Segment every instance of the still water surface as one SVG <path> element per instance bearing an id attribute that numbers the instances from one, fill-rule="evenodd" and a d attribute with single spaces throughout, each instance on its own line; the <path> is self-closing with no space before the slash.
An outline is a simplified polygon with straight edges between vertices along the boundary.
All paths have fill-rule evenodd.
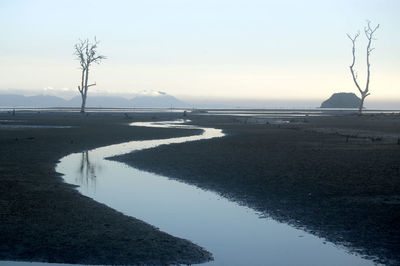
<path id="1" fill-rule="evenodd" d="M 213 265 L 373 265 L 373 263 L 325 241 L 315 236 L 268 218 L 260 218 L 259 214 L 251 209 L 237 204 L 212 192 L 202 190 L 197 187 L 133 168 L 119 162 L 111 161 L 104 158 L 139 150 L 154 147 L 165 144 L 178 143 L 220 137 L 224 136 L 220 129 L 203 128 L 203 134 L 195 136 L 158 140 L 136 141 L 103 147 L 86 152 L 73 154 L 63 158 L 57 167 L 57 171 L 63 173 L 66 182 L 80 186 L 78 189 L 81 193 L 124 213 L 145 221 L 172 235 L 188 239 L 212 252 L 215 260 L 208 264 Z M 189 126 L 175 122 L 171 123 L 133 123 L 132 126 L 172 127 L 194 128 Z"/>
<path id="2" fill-rule="evenodd" d="M 103 147 L 85 152 L 72 154 L 62 158 L 56 169 L 59 172 L 64 174 L 64 178 L 67 183 L 79 185 L 78 189 L 81 193 L 124 213 L 147 222 L 172 235 L 187 239 L 205 248 L 213 254 L 215 260 L 205 265 L 360 265 L 375 265 L 372 261 L 366 260 L 355 254 L 351 254 L 342 247 L 336 246 L 306 232 L 275 221 L 269 218 L 260 218 L 259 214 L 253 210 L 224 198 L 213 192 L 201 190 L 197 187 L 133 168 L 121 163 L 104 158 L 165 144 L 178 143 L 220 137 L 224 136 L 220 129 L 203 128 L 203 134 L 195 136 L 158 140 L 135 141 Z M 178 122 L 165 123 L 133 123 L 131 126 L 174 127 L 194 128 Z"/>

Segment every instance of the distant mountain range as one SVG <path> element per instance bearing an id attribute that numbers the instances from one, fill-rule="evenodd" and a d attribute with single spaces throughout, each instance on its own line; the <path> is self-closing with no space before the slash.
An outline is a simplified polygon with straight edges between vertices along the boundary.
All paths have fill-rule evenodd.
<path id="1" fill-rule="evenodd" d="M 87 100 L 87 107 L 118 108 L 171 108 L 188 107 L 189 105 L 166 93 L 162 92 L 158 92 L 151 95 L 139 95 L 130 99 L 114 96 L 94 96 L 88 95 Z M 13 108 L 18 107 L 32 107 L 37 108 L 60 107 L 80 107 L 81 103 L 81 98 L 79 95 L 69 100 L 54 96 L 45 95 L 27 96 L 12 94 L 0 94 L 0 107 L 9 107 Z"/>
<path id="2" fill-rule="evenodd" d="M 205 99 L 192 99 L 187 102 L 182 101 L 173 96 L 161 91 L 144 91 L 137 93 L 133 98 L 127 98 L 115 96 L 96 96 L 89 94 L 87 100 L 87 107 L 114 108 L 212 108 L 226 108 L 224 109 L 235 108 L 243 109 L 250 108 L 265 108 L 314 109 L 322 102 L 318 100 L 293 100 L 295 99 L 281 100 L 262 99 L 254 100 L 238 99 L 234 100 L 224 99 L 215 99 L 211 98 Z M 0 107 L 7 108 L 16 108 L 20 107 L 35 108 L 68 107 L 79 108 L 81 105 L 81 97 L 78 95 L 68 101 L 60 97 L 47 95 L 25 96 L 18 94 L 5 94 L 0 94 Z M 354 93 L 337 93 L 321 104 L 321 108 L 358 108 L 360 100 Z M 388 109 L 399 110 L 400 106 L 398 101 L 368 101 L 368 107 L 374 109 Z"/>

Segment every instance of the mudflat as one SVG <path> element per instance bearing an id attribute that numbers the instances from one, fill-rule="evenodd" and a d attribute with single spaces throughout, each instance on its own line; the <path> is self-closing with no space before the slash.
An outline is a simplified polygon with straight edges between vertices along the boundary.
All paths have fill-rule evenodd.
<path id="1" fill-rule="evenodd" d="M 58 112 L 19 112 L 15 114 L 2 112 L 0 118 L 0 260 L 42 261 L 47 262 L 93 264 L 188 264 L 203 262 L 212 259 L 212 255 L 204 249 L 186 240 L 171 236 L 146 223 L 123 214 L 78 193 L 74 187 L 63 182 L 60 174 L 55 172 L 55 166 L 60 158 L 72 152 L 80 152 L 101 146 L 119 143 L 127 141 L 184 136 L 199 133 L 195 130 L 161 129 L 129 127 L 127 123 L 135 121 L 170 120 L 180 118 L 183 114 L 165 113 L 155 114 L 91 113 L 84 115 L 78 113 Z"/>
<path id="2" fill-rule="evenodd" d="M 204 115 L 189 115 L 192 123 L 204 126 L 222 128 L 228 136 L 221 138 L 164 146 L 120 156 L 113 158 L 138 168 L 190 183 L 205 189 L 212 190 L 231 199 L 254 208 L 266 215 L 318 235 L 334 243 L 346 246 L 350 251 L 358 253 L 387 265 L 400 265 L 400 118 L 399 114 L 353 115 L 290 118 L 290 123 L 277 125 L 273 123 L 254 124 L 251 120 L 229 116 L 212 116 Z"/>

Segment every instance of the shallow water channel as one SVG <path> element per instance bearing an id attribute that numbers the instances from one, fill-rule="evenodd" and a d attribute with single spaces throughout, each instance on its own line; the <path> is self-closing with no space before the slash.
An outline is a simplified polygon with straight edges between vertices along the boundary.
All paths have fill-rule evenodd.
<path id="1" fill-rule="evenodd" d="M 189 240 L 205 248 L 213 254 L 214 260 L 204 265 L 358 265 L 375 265 L 372 261 L 364 259 L 320 238 L 282 223 L 277 222 L 269 218 L 261 218 L 256 211 L 231 201 L 213 192 L 202 190 L 194 186 L 151 173 L 138 170 L 122 163 L 105 159 L 112 156 L 154 147 L 159 145 L 199 140 L 224 136 L 220 129 L 203 128 L 203 134 L 194 136 L 159 140 L 135 141 L 98 148 L 87 152 L 70 154 L 62 159 L 55 170 L 64 174 L 64 178 L 67 183 L 78 185 L 79 192 L 126 214 L 137 218 L 155 226 L 172 235 Z M 197 128 L 176 122 L 165 122 L 161 123 L 134 123 L 130 126 L 170 127 Z"/>

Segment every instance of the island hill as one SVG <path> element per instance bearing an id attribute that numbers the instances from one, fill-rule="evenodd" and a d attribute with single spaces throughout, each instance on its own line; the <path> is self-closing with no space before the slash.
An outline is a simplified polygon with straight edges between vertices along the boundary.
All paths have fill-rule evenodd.
<path id="1" fill-rule="evenodd" d="M 349 93 L 341 92 L 339 93 L 335 93 L 328 99 L 323 102 L 322 103 L 320 107 L 323 108 L 359 108 L 361 100 L 361 99 L 357 97 L 354 93 Z"/>

